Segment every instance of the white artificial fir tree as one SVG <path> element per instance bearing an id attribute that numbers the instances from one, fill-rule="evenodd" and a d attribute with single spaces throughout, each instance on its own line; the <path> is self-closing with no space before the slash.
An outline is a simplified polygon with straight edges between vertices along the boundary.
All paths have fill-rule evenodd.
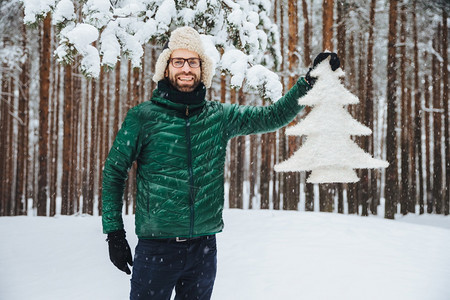
<path id="1" fill-rule="evenodd" d="M 344 75 L 343 69 L 339 68 L 333 72 L 329 66 L 329 57 L 315 67 L 311 72 L 311 77 L 317 78 L 313 88 L 303 97 L 299 99 L 299 104 L 313 107 L 310 113 L 300 122 L 296 125 L 287 129 L 285 134 L 293 136 L 307 135 L 305 143 L 287 160 L 275 166 L 276 172 L 305 171 L 312 171 L 306 182 L 311 183 L 355 182 L 359 180 L 354 169 L 379 168 L 384 168 L 388 167 L 388 162 L 374 158 L 351 140 L 351 136 L 369 135 L 372 133 L 370 129 L 360 123 L 352 117 L 344 106 L 350 104 L 359 104 L 358 98 L 347 90 L 338 79 Z"/>

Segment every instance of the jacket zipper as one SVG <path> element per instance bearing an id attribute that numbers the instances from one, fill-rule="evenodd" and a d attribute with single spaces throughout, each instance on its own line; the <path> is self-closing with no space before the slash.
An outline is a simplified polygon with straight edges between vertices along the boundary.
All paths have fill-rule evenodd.
<path id="1" fill-rule="evenodd" d="M 190 225 L 189 236 L 193 238 L 194 218 L 195 213 L 194 206 L 194 181 L 193 174 L 192 161 L 191 140 L 190 126 L 190 122 L 189 118 L 186 118 L 186 133 L 188 161 L 189 186 L 189 193 L 190 215 Z M 188 116 L 188 108 L 186 108 L 186 113 Z"/>

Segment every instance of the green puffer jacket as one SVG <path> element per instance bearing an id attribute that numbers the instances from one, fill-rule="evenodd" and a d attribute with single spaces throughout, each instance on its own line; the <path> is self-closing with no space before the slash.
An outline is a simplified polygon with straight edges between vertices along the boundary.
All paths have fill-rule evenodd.
<path id="1" fill-rule="evenodd" d="M 122 200 L 125 180 L 133 161 L 137 160 L 137 189 L 135 219 L 136 235 L 141 239 L 152 238 L 189 237 L 213 234 L 223 230 L 222 212 L 224 204 L 224 171 L 227 143 L 234 136 L 270 132 L 287 125 L 303 109 L 296 101 L 310 89 L 304 78 L 300 78 L 296 85 L 277 102 L 269 106 L 243 106 L 206 101 L 187 107 L 164 98 L 168 93 L 159 89 L 154 90 L 152 99 L 129 110 L 106 160 L 103 172 L 102 206 L 102 220 L 104 233 L 112 232 L 123 228 L 122 211 Z"/>

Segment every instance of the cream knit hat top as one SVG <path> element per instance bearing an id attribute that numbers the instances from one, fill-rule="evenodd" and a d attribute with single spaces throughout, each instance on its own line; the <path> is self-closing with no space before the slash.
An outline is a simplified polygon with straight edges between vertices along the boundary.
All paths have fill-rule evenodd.
<path id="1" fill-rule="evenodd" d="M 213 63 L 211 59 L 206 54 L 201 39 L 200 34 L 193 28 L 187 26 L 178 28 L 171 33 L 168 44 L 168 48 L 164 49 L 158 58 L 155 68 L 155 73 L 152 80 L 156 83 L 164 78 L 164 75 L 168 62 L 173 51 L 177 49 L 184 49 L 195 52 L 198 54 L 201 60 L 201 80 L 207 89 L 211 86 L 212 78 L 214 74 Z"/>

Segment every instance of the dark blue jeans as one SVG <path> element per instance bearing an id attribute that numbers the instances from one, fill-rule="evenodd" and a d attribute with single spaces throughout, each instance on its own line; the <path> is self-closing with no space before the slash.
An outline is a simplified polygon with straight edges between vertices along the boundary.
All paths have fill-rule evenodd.
<path id="1" fill-rule="evenodd" d="M 216 274 L 217 264 L 217 259 L 216 240 L 215 235 L 210 235 L 195 239 L 182 242 L 178 242 L 174 239 L 164 240 L 150 239 L 148 240 L 140 239 L 136 247 L 131 282 L 130 300 L 145 299 L 170 299 L 174 286 L 176 294 L 175 299 L 210 299 L 212 292 Z"/>

